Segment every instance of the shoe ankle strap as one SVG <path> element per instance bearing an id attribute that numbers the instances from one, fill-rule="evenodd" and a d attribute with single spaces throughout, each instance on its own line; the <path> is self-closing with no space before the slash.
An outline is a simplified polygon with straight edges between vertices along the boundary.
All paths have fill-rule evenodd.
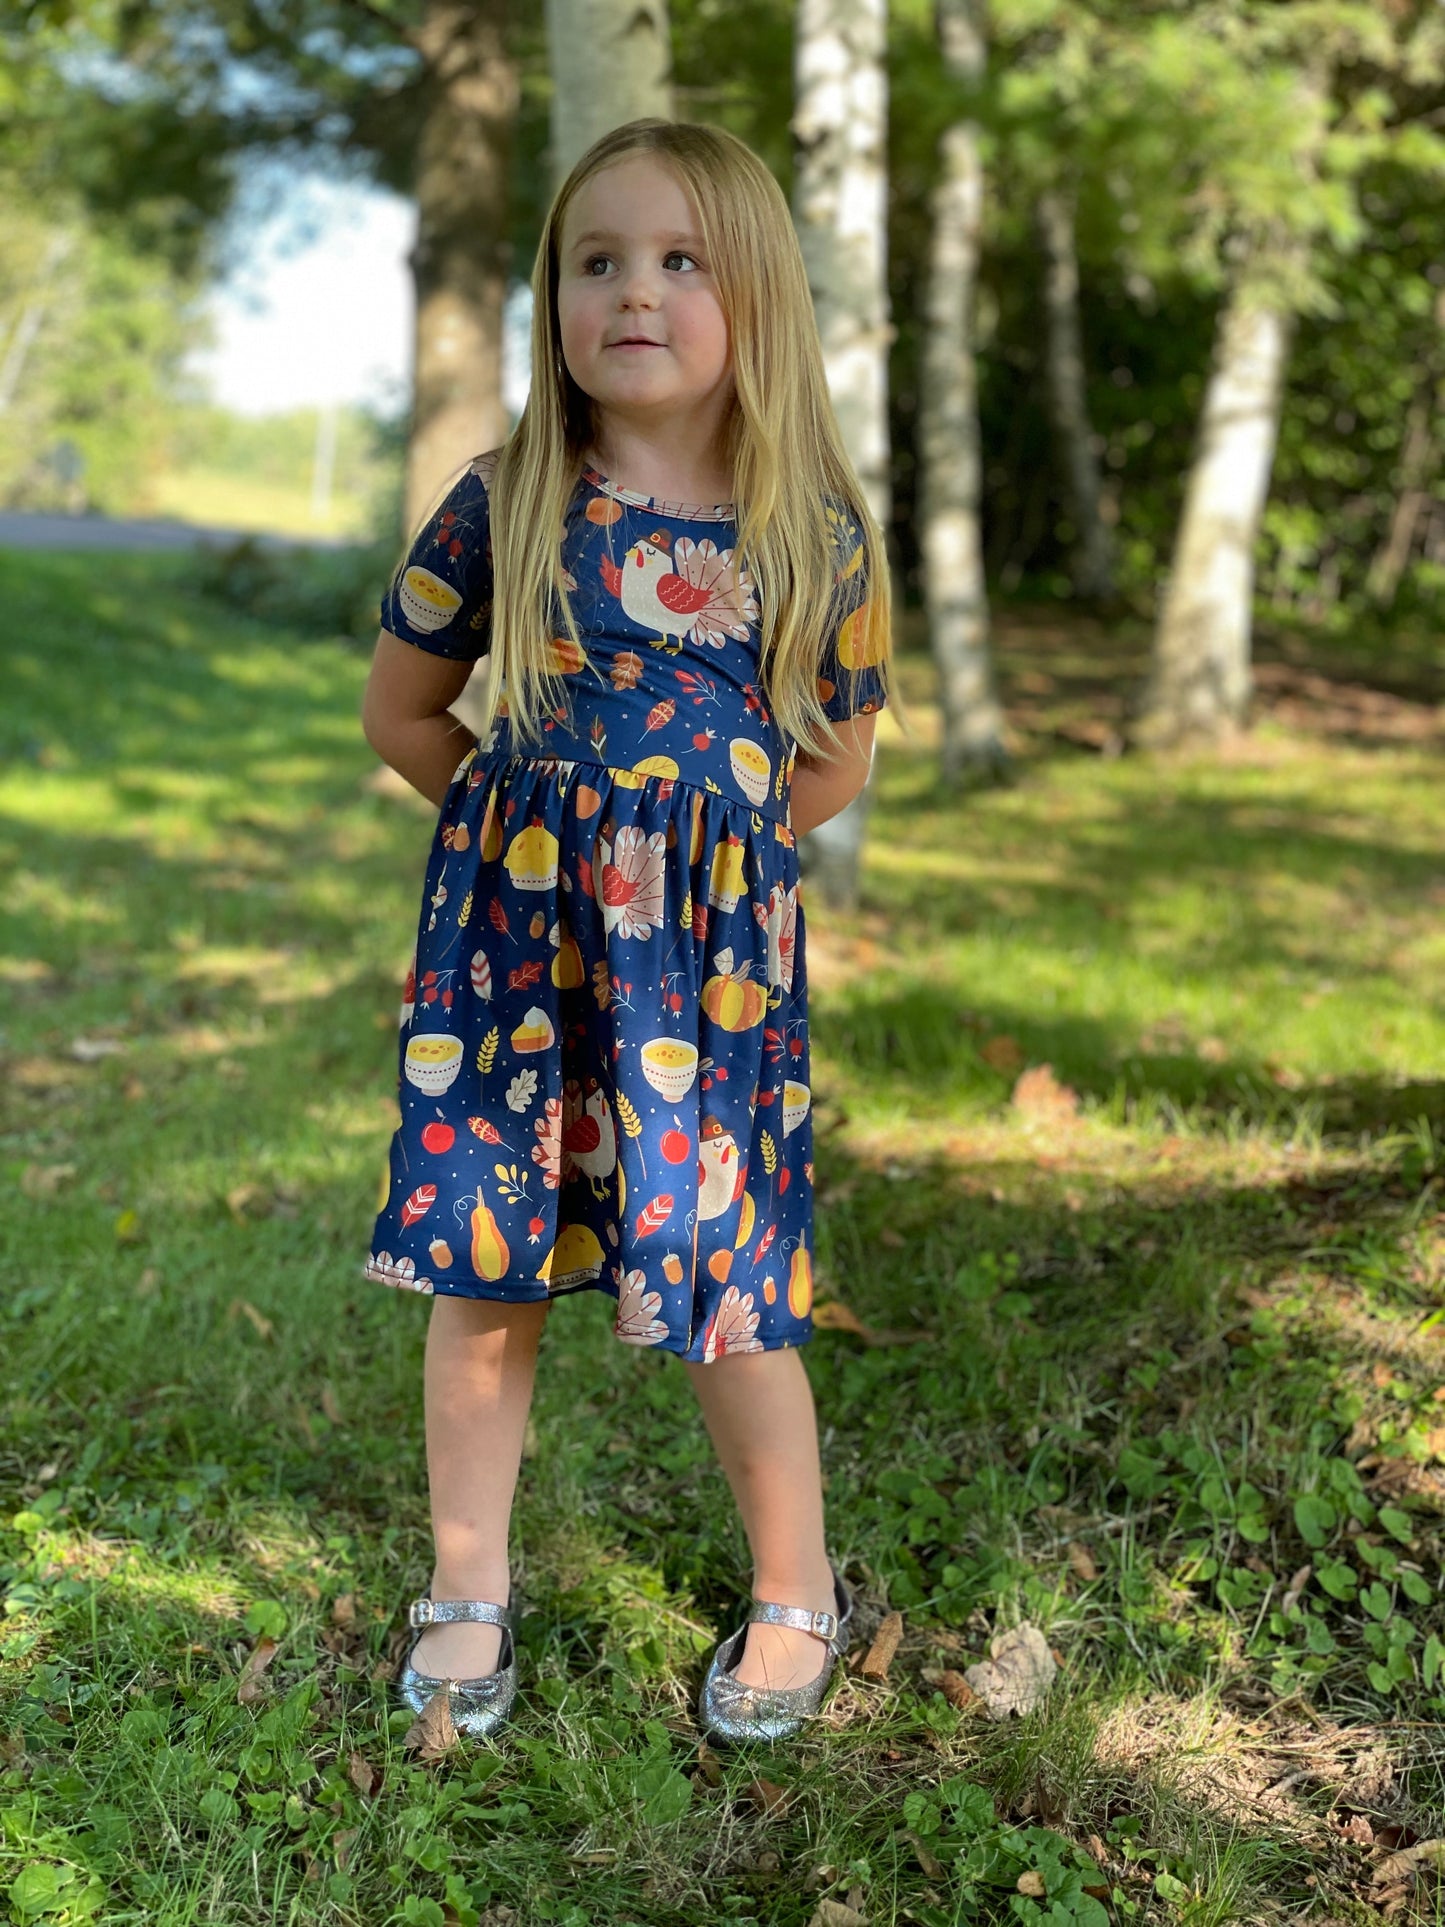
<path id="1" fill-rule="evenodd" d="M 788 1606 L 774 1602 L 754 1601 L 749 1616 L 749 1623 L 783 1626 L 810 1633 L 831 1645 L 837 1641 L 840 1624 L 838 1616 L 835 1612 L 815 1612 L 808 1609 Z"/>
<path id="2" fill-rule="evenodd" d="M 514 1631 L 514 1616 L 511 1608 L 480 1600 L 454 1600 L 438 1601 L 425 1596 L 411 1602 L 408 1611 L 409 1624 L 415 1630 L 436 1624 L 470 1622 L 496 1625 Z"/>

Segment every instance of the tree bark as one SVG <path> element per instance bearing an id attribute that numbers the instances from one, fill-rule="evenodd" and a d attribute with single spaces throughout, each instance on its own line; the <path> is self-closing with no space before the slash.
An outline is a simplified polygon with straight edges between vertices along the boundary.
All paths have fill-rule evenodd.
<path id="1" fill-rule="evenodd" d="M 984 184 L 977 123 L 967 117 L 952 124 L 941 137 L 938 179 L 930 201 L 931 230 L 920 410 L 922 549 L 930 641 L 939 670 L 943 733 L 941 769 L 945 782 L 1002 780 L 1008 770 L 1003 715 L 994 684 L 980 514 L 982 466 L 973 335 Z M 945 67 L 954 80 L 974 84 L 982 78 L 987 52 L 972 0 L 937 0 L 936 25 Z"/>
<path id="2" fill-rule="evenodd" d="M 1167 747 L 1191 738 L 1216 739 L 1244 725 L 1251 691 L 1250 648 L 1255 547 L 1276 443 L 1292 320 L 1280 303 L 1250 289 L 1239 283 L 1221 313 L 1195 457 L 1156 633 L 1152 669 L 1133 735 L 1143 747 Z"/>
<path id="3" fill-rule="evenodd" d="M 793 213 L 813 297 L 831 397 L 848 451 L 879 527 L 886 531 L 892 518 L 888 422 L 888 349 L 894 332 L 889 319 L 887 283 L 886 62 L 887 0 L 798 0 L 795 46 L 795 110 L 790 127 L 796 142 Z M 873 788 L 870 780 L 846 810 L 800 839 L 800 868 L 816 878 L 825 902 L 840 909 L 857 906 L 860 864 Z"/>
<path id="4" fill-rule="evenodd" d="M 1367 580 L 1367 593 L 1377 605 L 1387 608 L 1393 603 L 1413 545 L 1416 529 L 1429 497 L 1427 487 L 1432 453 L 1431 406 L 1435 384 L 1433 374 L 1427 388 L 1417 393 L 1410 406 L 1399 471 L 1400 490 L 1395 503 L 1387 535 L 1371 562 Z"/>
<path id="5" fill-rule="evenodd" d="M 1045 264 L 1046 359 L 1050 405 L 1077 536 L 1072 571 L 1076 595 L 1089 600 L 1105 600 L 1113 594 L 1112 542 L 1101 512 L 1100 475 L 1089 411 L 1078 297 L 1079 285 L 1073 201 L 1062 189 L 1049 189 L 1040 194 L 1035 209 Z"/>
<path id="6" fill-rule="evenodd" d="M 636 118 L 653 116 L 671 120 L 674 116 L 670 27 L 667 0 L 547 0 L 549 63 L 553 85 L 550 126 L 550 149 L 554 187 L 561 184 L 578 158 L 603 134 Z"/>
<path id="7" fill-rule="evenodd" d="M 409 530 L 416 528 L 447 482 L 467 461 L 504 440 L 508 424 L 501 391 L 502 321 L 511 251 L 507 233 L 507 188 L 520 81 L 505 41 L 507 0 L 430 0 L 413 39 L 426 64 L 425 93 L 431 104 L 419 141 L 416 169 L 417 237 L 411 260 L 415 289 L 415 364 L 413 420 L 407 458 L 405 510 Z"/>

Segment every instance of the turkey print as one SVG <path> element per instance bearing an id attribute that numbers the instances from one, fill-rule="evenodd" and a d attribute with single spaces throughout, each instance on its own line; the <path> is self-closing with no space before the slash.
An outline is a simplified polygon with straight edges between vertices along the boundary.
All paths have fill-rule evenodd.
<path id="1" fill-rule="evenodd" d="M 796 746 L 772 719 L 760 682 L 757 588 L 736 561 L 734 506 L 667 502 L 623 490 L 589 467 L 575 488 L 563 535 L 563 571 L 591 665 L 563 638 L 551 645 L 571 701 L 546 719 L 544 752 L 516 748 L 504 704 L 495 730 L 462 759 L 439 812 L 400 1019 L 399 1107 L 366 1276 L 408 1290 L 521 1302 L 599 1288 L 616 1299 L 615 1335 L 699 1360 L 802 1343 L 811 1333 L 813 1182 L 805 924 L 789 805 Z M 392 634 L 436 654 L 471 660 L 487 654 L 492 591 L 486 457 L 471 465 L 413 549 L 382 609 Z M 837 719 L 884 706 L 876 665 L 859 659 L 867 585 L 857 528 L 831 509 L 839 587 L 818 691 Z"/>

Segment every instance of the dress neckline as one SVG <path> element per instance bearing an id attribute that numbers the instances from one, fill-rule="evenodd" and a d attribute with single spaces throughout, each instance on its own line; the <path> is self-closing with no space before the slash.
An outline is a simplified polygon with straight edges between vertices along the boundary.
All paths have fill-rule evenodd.
<path id="1" fill-rule="evenodd" d="M 736 502 L 709 505 L 650 496 L 624 488 L 602 473 L 594 464 L 584 459 L 582 478 L 590 485 L 624 505 L 661 514 L 670 514 L 681 519 L 735 521 Z"/>

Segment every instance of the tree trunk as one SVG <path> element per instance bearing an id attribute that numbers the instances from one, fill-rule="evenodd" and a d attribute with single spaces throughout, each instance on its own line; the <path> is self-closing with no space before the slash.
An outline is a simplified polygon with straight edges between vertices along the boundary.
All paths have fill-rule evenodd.
<path id="1" fill-rule="evenodd" d="M 922 548 L 930 641 L 939 670 L 943 733 L 941 768 L 945 782 L 1000 780 L 1007 772 L 1003 714 L 994 688 L 980 518 L 981 460 L 973 334 L 983 190 L 977 123 L 963 118 L 947 128 L 940 142 L 939 173 L 930 204 L 930 250 L 920 408 Z M 955 81 L 977 84 L 984 71 L 985 42 L 970 0 L 937 0 L 937 29 L 946 69 Z"/>
<path id="2" fill-rule="evenodd" d="M 553 86 L 550 126 L 550 150 L 554 187 L 561 184 L 578 158 L 603 134 L 636 118 L 653 116 L 671 120 L 674 116 L 670 27 L 667 0 L 547 0 L 548 55 Z"/>
<path id="3" fill-rule="evenodd" d="M 889 346 L 894 332 L 889 320 L 887 284 L 886 64 L 887 0 L 798 0 L 795 46 L 795 110 L 790 128 L 795 138 L 794 218 L 810 282 L 832 400 L 848 451 L 880 528 L 887 531 L 892 517 L 887 407 Z M 825 902 L 849 909 L 857 903 L 860 862 L 871 797 L 871 780 L 844 812 L 800 839 L 800 867 L 816 877 Z"/>
<path id="4" fill-rule="evenodd" d="M 1278 427 L 1292 319 L 1281 304 L 1239 285 L 1220 314 L 1212 372 L 1205 396 L 1199 439 L 1155 639 L 1152 672 L 1133 734 L 1144 747 L 1166 747 L 1189 738 L 1217 739 L 1244 725 L 1251 690 L 1250 645 L 1255 546 L 1267 492 Z"/>
<path id="5" fill-rule="evenodd" d="M 425 93 L 430 105 L 419 143 L 416 167 L 417 237 L 411 259 L 416 305 L 413 421 L 408 450 L 405 511 L 409 529 L 415 530 L 448 481 L 467 461 L 504 440 L 508 422 L 501 391 L 502 320 L 511 250 L 507 235 L 507 187 L 519 88 L 517 71 L 505 42 L 506 0 L 430 0 L 412 39 L 426 63 Z"/>
<path id="6" fill-rule="evenodd" d="M 1072 570 L 1076 595 L 1102 601 L 1113 594 L 1112 542 L 1101 512 L 1100 475 L 1089 414 L 1078 300 L 1079 281 L 1075 233 L 1075 207 L 1063 190 L 1047 190 L 1038 197 L 1036 215 L 1045 263 L 1046 358 L 1050 404 L 1077 536 Z"/>
<path id="7" fill-rule="evenodd" d="M 1377 605 L 1387 608 L 1393 603 L 1412 548 L 1419 521 L 1429 499 L 1427 487 L 1432 456 L 1431 405 L 1435 384 L 1433 374 L 1428 386 L 1415 396 L 1410 406 L 1399 471 L 1400 492 L 1396 500 L 1388 533 L 1373 559 L 1367 576 L 1367 593 Z"/>

